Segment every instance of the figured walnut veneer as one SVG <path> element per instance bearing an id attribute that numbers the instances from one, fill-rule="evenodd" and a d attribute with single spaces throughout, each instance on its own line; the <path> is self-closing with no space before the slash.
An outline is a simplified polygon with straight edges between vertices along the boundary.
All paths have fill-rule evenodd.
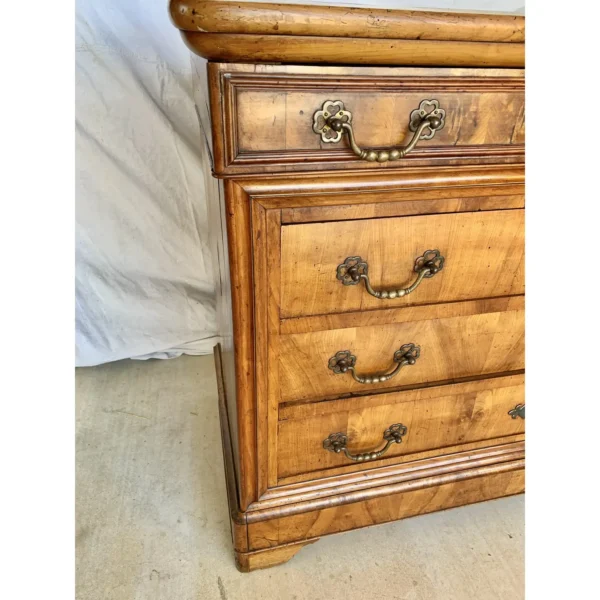
<path id="1" fill-rule="evenodd" d="M 171 0 L 171 17 L 192 50 L 210 60 L 194 57 L 196 106 L 209 157 L 204 169 L 222 341 L 215 350 L 224 459 L 234 549 L 239 570 L 248 571 L 280 564 L 322 536 L 524 491 L 524 412 L 515 409 L 524 404 L 524 25 L 523 17 L 189 0 Z M 421 141 L 405 158 L 381 164 L 358 159 L 344 135 L 338 144 L 325 143 L 312 129 L 313 115 L 328 100 L 341 100 L 352 113 L 352 128 L 359 146 L 378 149 L 403 146 L 410 138 L 409 115 L 425 99 L 435 99 L 445 111 L 444 127 L 431 139 Z M 415 278 L 415 259 L 434 248 L 444 257 L 443 268 L 401 297 L 378 298 L 367 292 L 365 281 L 343 286 L 337 268 L 349 258 L 359 256 L 374 290 L 406 289 Z M 394 369 L 394 352 L 410 342 L 420 348 L 393 378 L 378 378 Z M 345 350 L 346 361 L 336 372 L 330 360 Z M 398 434 L 381 454 L 389 427 Z M 359 377 L 347 371 L 351 354 Z"/>

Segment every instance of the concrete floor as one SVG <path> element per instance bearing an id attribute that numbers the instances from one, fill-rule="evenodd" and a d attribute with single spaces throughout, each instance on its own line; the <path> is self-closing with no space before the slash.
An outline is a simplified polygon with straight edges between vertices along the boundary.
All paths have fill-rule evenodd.
<path id="1" fill-rule="evenodd" d="M 524 597 L 524 496 L 503 499 L 325 538 L 305 548 L 285 565 L 244 575 L 236 570 L 232 555 L 218 421 L 216 385 L 212 357 L 183 357 L 167 361 L 125 361 L 77 371 L 77 600 L 359 600 L 518 600 Z"/>

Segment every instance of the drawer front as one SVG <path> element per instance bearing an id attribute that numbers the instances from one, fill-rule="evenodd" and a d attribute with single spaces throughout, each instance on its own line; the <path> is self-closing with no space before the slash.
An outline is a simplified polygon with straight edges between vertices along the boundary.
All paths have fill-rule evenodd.
<path id="1" fill-rule="evenodd" d="M 216 133 L 215 171 L 220 174 L 277 170 L 303 170 L 349 168 L 376 168 L 381 165 L 412 166 L 451 164 L 524 162 L 524 71 L 493 69 L 325 67 L 274 66 L 248 69 L 241 65 L 215 65 L 210 68 L 212 82 L 220 88 L 212 97 L 213 128 Z M 356 144 L 363 150 L 406 148 L 415 134 L 416 122 L 415 113 L 423 109 L 427 115 L 435 107 L 442 111 L 443 120 L 433 134 L 429 128 L 406 156 L 383 163 L 359 157 L 352 149 L 346 128 L 340 135 L 319 131 L 329 113 L 328 100 L 344 111 L 343 120 L 351 125 Z"/>
<path id="2" fill-rule="evenodd" d="M 348 328 L 281 336 L 279 363 L 280 397 L 282 402 L 318 399 L 336 396 L 377 391 L 388 388 L 415 385 L 519 370 L 524 367 L 524 309 L 509 311 L 397 323 L 393 323 L 393 313 L 387 322 L 377 326 L 351 327 L 351 321 Z M 409 343 L 420 347 L 418 358 L 414 359 L 414 364 L 400 364 L 404 359 L 395 360 L 396 352 Z M 342 353 L 346 354 L 346 367 L 350 356 L 354 356 L 354 367 L 357 377 L 374 379 L 363 383 L 355 380 L 350 369 L 343 373 Z M 387 381 L 375 381 L 374 376 L 392 372 L 399 367 L 399 371 Z"/>
<path id="3" fill-rule="evenodd" d="M 524 209 L 433 215 L 288 225 L 282 229 L 281 317 L 291 317 L 335 313 L 521 294 L 524 290 Z M 441 268 L 436 275 L 418 280 L 418 269 L 427 267 L 428 250 L 438 250 L 443 259 L 435 259 L 432 264 Z M 372 290 L 388 292 L 388 298 L 375 297 L 368 291 L 364 277 L 352 280 L 350 268 L 358 262 L 360 274 L 365 272 Z M 405 290 L 416 281 L 418 287 L 400 298 L 396 290 Z"/>
<path id="4" fill-rule="evenodd" d="M 410 460 L 411 455 L 439 449 L 441 454 L 445 448 L 522 434 L 525 430 L 524 412 L 514 408 L 524 405 L 524 387 L 522 375 L 394 393 L 290 407 L 280 414 L 278 437 L 278 478 L 291 477 L 305 473 L 343 467 L 362 468 L 381 465 L 383 460 L 389 463 Z M 354 459 L 359 454 L 369 454 L 385 449 L 381 456 L 355 461 L 344 453 L 345 448 Z M 384 433 L 395 425 L 400 442 L 392 441 L 388 446 Z M 344 446 L 339 452 L 334 452 L 335 444 Z"/>

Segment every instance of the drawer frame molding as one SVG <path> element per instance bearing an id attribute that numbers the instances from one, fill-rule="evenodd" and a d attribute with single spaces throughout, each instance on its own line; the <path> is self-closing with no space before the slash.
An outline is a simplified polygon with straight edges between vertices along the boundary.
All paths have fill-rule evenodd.
<path id="1" fill-rule="evenodd" d="M 336 67 L 304 67 L 300 69 L 284 65 L 270 68 L 266 65 L 260 67 L 227 63 L 208 63 L 214 158 L 214 173 L 217 177 L 256 172 L 257 167 L 267 172 L 286 170 L 295 171 L 338 169 L 381 169 L 381 162 L 360 160 L 350 147 L 337 149 L 293 149 L 265 151 L 251 151 L 240 148 L 239 123 L 244 121 L 239 114 L 239 97 L 246 92 L 270 91 L 274 94 L 291 93 L 322 92 L 325 97 L 333 91 L 340 95 L 346 92 L 379 92 L 435 94 L 490 93 L 511 93 L 524 94 L 524 71 L 512 69 L 449 69 L 385 68 L 371 69 L 369 74 L 350 75 Z M 415 149 L 403 163 L 392 162 L 387 165 L 414 166 L 449 164 L 524 163 L 524 143 L 488 145 L 430 146 Z M 524 110 L 519 114 L 518 121 L 523 124 Z M 513 136 L 519 127 L 515 126 Z"/>
<path id="2" fill-rule="evenodd" d="M 280 355 L 280 336 L 284 333 L 328 329 L 338 320 L 346 322 L 348 318 L 356 318 L 357 327 L 374 319 L 405 318 L 412 320 L 435 317 L 441 310 L 446 314 L 475 314 L 522 307 L 522 296 L 487 299 L 428 306 L 377 311 L 339 315 L 280 319 L 279 306 L 281 265 L 280 234 L 284 214 L 290 210 L 310 208 L 315 218 L 321 220 L 330 211 L 349 204 L 373 201 L 394 203 L 393 215 L 402 216 L 405 204 L 411 204 L 411 215 L 421 203 L 423 212 L 429 214 L 431 198 L 438 203 L 438 212 L 445 202 L 455 204 L 455 198 L 486 197 L 499 199 L 488 210 L 501 210 L 504 200 L 512 210 L 513 194 L 523 194 L 524 175 L 523 166 L 489 165 L 439 168 L 434 174 L 431 169 L 419 168 L 392 171 L 371 176 L 367 173 L 301 174 L 229 179 L 224 181 L 228 239 L 236 242 L 229 244 L 231 275 L 232 308 L 234 320 L 234 351 L 236 366 L 236 405 L 234 409 L 239 423 L 245 424 L 237 433 L 237 446 L 241 449 L 238 468 L 240 508 L 244 511 L 267 496 L 270 490 L 280 485 L 277 473 L 277 438 L 279 402 L 279 370 L 267 366 L 276 364 Z M 477 208 L 486 210 L 486 203 L 480 203 Z"/>

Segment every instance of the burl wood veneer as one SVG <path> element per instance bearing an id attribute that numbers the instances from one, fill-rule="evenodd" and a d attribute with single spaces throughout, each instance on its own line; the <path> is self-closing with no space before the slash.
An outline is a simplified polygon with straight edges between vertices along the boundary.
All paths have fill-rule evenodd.
<path id="1" fill-rule="evenodd" d="M 206 176 L 222 342 L 215 350 L 226 477 L 236 564 L 244 571 L 277 565 L 322 536 L 524 491 L 524 21 L 522 17 L 256 3 L 171 0 L 171 17 L 194 53 L 196 105 L 208 149 Z"/>

